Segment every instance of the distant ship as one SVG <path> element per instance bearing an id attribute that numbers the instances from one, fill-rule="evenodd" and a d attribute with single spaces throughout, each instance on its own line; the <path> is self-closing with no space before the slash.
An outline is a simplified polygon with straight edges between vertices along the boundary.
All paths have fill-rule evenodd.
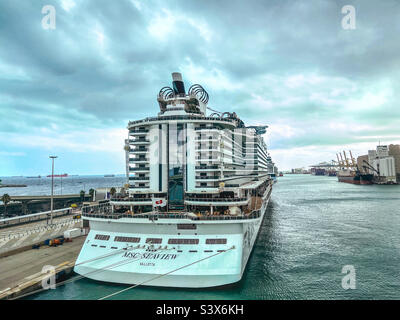
<path id="1" fill-rule="evenodd" d="M 41 176 L 39 175 L 37 176 L 28 176 L 25 178 L 41 178 Z"/>
<path id="2" fill-rule="evenodd" d="M 108 174 L 104 175 L 104 177 L 115 177 L 115 175 L 113 174 Z"/>
<path id="3" fill-rule="evenodd" d="M 68 177 L 68 174 L 64 173 L 65 174 L 59 174 L 51 175 L 47 175 L 47 177 Z"/>
<path id="4" fill-rule="evenodd" d="M 319 176 L 324 176 L 325 174 L 325 169 L 321 168 L 313 168 L 311 171 L 312 175 Z"/>

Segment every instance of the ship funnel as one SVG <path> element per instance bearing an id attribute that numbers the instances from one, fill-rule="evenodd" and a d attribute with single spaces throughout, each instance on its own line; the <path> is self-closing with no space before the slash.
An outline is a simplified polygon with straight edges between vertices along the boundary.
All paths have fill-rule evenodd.
<path id="1" fill-rule="evenodd" d="M 185 91 L 184 84 L 183 82 L 181 73 L 175 72 L 173 74 L 172 72 L 173 85 L 173 89 L 175 93 L 176 94 L 180 94 L 185 95 Z"/>

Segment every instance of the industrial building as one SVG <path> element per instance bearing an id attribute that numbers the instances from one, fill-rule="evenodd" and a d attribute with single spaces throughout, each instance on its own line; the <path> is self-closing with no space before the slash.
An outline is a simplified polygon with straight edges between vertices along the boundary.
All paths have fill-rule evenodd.
<path id="1" fill-rule="evenodd" d="M 400 180 L 400 145 L 394 145 L 392 144 L 388 146 L 386 145 L 380 145 L 376 147 L 376 150 L 368 150 L 368 155 L 359 156 L 357 159 L 357 165 L 360 170 L 365 173 L 369 173 L 374 174 L 374 182 L 380 184 L 385 184 L 398 183 Z"/>

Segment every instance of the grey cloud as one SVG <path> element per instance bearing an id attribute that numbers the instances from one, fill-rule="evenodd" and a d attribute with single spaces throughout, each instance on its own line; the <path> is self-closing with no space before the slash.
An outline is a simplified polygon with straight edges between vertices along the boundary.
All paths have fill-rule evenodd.
<path id="1" fill-rule="evenodd" d="M 0 111 L 8 110 L 0 120 L 0 130 L 18 130 L 23 122 L 26 131 L 45 127 L 48 120 L 71 130 L 85 125 L 96 127 L 118 127 L 130 120 L 158 113 L 156 94 L 161 87 L 170 84 L 170 73 L 184 68 L 188 57 L 197 66 L 209 71 L 218 70 L 234 84 L 240 84 L 241 88 L 213 88 L 207 83 L 200 83 L 210 92 L 210 106 L 236 112 L 250 123 L 284 121 L 297 127 L 297 120 L 308 126 L 313 124 L 320 126 L 329 119 L 336 118 L 347 123 L 379 125 L 390 124 L 390 128 L 399 123 L 400 112 L 397 106 L 399 88 L 398 75 L 400 43 L 396 40 L 400 23 L 398 16 L 400 9 L 397 1 L 381 3 L 369 1 L 292 1 L 215 1 L 211 2 L 197 1 L 149 1 L 141 2 L 141 12 L 129 0 L 113 1 L 91 1 L 79 2 L 68 12 L 63 10 L 58 1 L 24 1 L 17 4 L 12 0 L 0 2 L 0 63 L 23 71 L 27 77 L 19 81 L 0 77 L 0 94 L 5 95 L 8 102 L 0 102 Z M 280 79 L 297 74 L 314 74 L 327 78 L 339 77 L 356 87 L 356 91 L 336 97 L 338 103 L 334 107 L 313 101 L 309 96 L 315 92 L 327 97 L 330 90 L 317 84 L 295 89 L 288 88 L 278 81 L 268 83 L 266 79 Z M 343 103 L 347 98 L 360 99 L 370 90 L 374 94 L 374 83 L 387 78 L 395 93 L 383 106 L 363 111 L 344 110 Z M 146 29 L 156 16 L 165 17 L 164 8 L 173 14 L 195 21 L 195 26 L 183 18 L 177 20 L 175 29 L 161 40 L 153 38 Z M 53 31 L 41 29 L 41 7 L 46 4 L 54 4 L 57 9 L 57 29 Z M 357 29 L 350 31 L 341 29 L 341 6 L 352 3 L 357 9 Z M 277 143 L 291 145 L 319 144 L 316 139 L 301 138 L 283 139 Z M 253 93 L 270 101 L 273 108 L 264 109 L 253 103 Z M 104 49 L 96 45 L 94 29 L 96 25 L 104 34 Z M 332 136 L 332 131 L 321 137 L 327 144 L 353 138 Z M 205 23 L 211 35 L 209 41 L 205 40 L 197 26 Z M 292 105 L 280 105 L 288 97 L 294 97 Z M 332 80 L 332 86 L 341 84 Z M 190 82 L 198 79 L 184 79 Z"/>

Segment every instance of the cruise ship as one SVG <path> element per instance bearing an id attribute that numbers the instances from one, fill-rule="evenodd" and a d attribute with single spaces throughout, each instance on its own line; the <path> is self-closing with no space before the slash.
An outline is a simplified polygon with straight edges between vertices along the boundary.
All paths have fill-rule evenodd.
<path id="1" fill-rule="evenodd" d="M 208 92 L 200 85 L 194 84 L 186 92 L 181 73 L 172 73 L 173 87 L 162 87 L 157 98 L 160 110 L 157 116 L 128 122 L 129 137 L 125 141 L 125 153 L 129 188 L 111 198 L 108 202 L 82 208 L 83 219 L 89 221 L 90 231 L 77 259 L 74 270 L 82 276 L 99 281 L 128 284 L 170 287 L 195 288 L 222 286 L 240 281 L 244 272 L 262 223 L 272 190 L 274 166 L 262 135 L 266 132 L 267 126 L 248 126 L 234 113 L 217 111 L 208 107 Z"/>

